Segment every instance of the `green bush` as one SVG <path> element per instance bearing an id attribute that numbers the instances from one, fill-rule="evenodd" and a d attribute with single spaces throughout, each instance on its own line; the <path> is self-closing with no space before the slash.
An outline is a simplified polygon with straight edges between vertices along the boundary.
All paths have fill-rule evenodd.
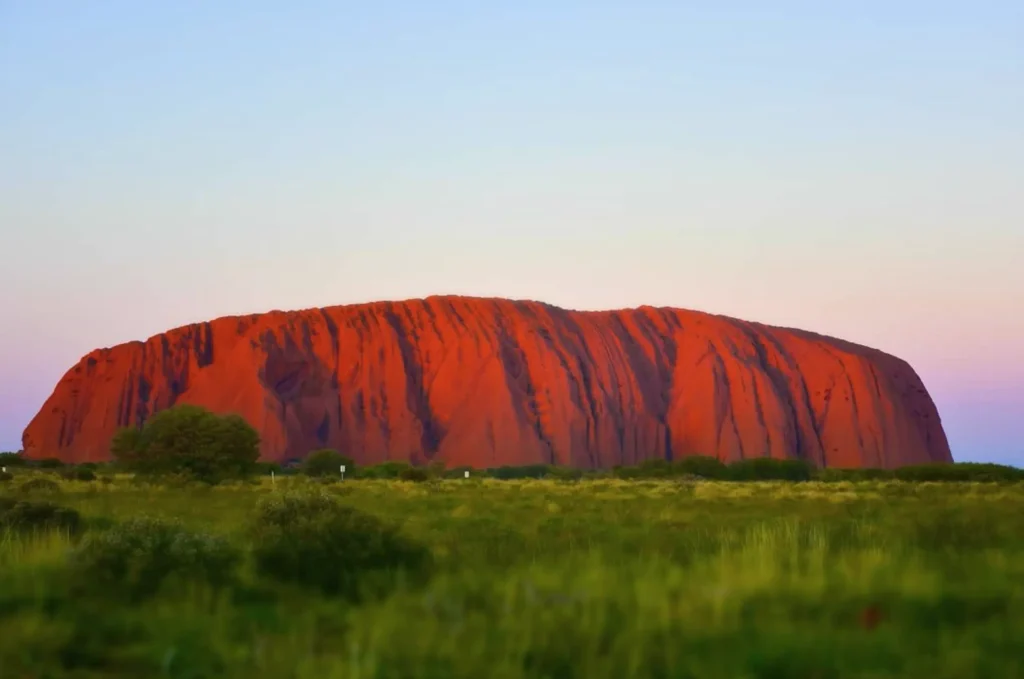
<path id="1" fill-rule="evenodd" d="M 584 472 L 582 469 L 569 467 L 551 467 L 548 472 L 549 476 L 555 479 L 563 481 L 574 481 L 583 478 Z"/>
<path id="2" fill-rule="evenodd" d="M 23 533 L 52 530 L 57 530 L 74 535 L 80 532 L 82 525 L 81 517 L 77 511 L 45 501 L 26 501 L 9 498 L 0 498 L 0 529 Z"/>
<path id="3" fill-rule="evenodd" d="M 206 483 L 216 483 L 222 480 L 244 476 L 253 473 L 259 453 L 259 435 L 245 420 L 236 415 L 219 416 L 203 408 L 192 405 L 179 405 L 157 413 L 140 428 L 125 428 L 116 433 L 111 444 L 111 454 L 121 467 L 141 475 L 186 474 Z"/>
<path id="4" fill-rule="evenodd" d="M 633 479 L 640 478 L 642 473 L 640 467 L 631 465 L 616 465 L 612 467 L 612 474 L 615 478 L 626 479 Z"/>
<path id="5" fill-rule="evenodd" d="M 152 596 L 168 580 L 204 582 L 217 588 L 231 583 L 241 559 L 240 551 L 220 536 L 190 532 L 174 522 L 142 517 L 132 519 L 105 532 L 88 535 L 74 556 L 76 574 L 92 588 L 116 595 L 120 594 L 136 600 Z"/>
<path id="6" fill-rule="evenodd" d="M 357 475 L 361 478 L 395 479 L 400 477 L 403 471 L 412 467 L 408 462 L 400 461 L 388 461 L 375 465 L 361 466 L 358 471 Z"/>
<path id="7" fill-rule="evenodd" d="M 693 455 L 680 458 L 672 463 L 672 469 L 675 474 L 682 475 L 692 475 L 707 479 L 728 479 L 728 468 L 722 461 L 715 457 L 699 455 Z"/>
<path id="8" fill-rule="evenodd" d="M 277 495 L 264 499 L 258 506 L 251 532 L 254 559 L 258 572 L 270 578 L 315 588 L 326 594 L 356 599 L 385 587 L 397 572 L 413 576 L 426 573 L 431 561 L 430 551 L 404 537 L 394 528 L 370 515 L 343 504 L 325 493 Z"/>
<path id="9" fill-rule="evenodd" d="M 31 494 L 40 493 L 56 493 L 61 491 L 60 484 L 52 479 L 41 477 L 33 477 L 21 483 L 18 488 L 18 492 Z"/>
<path id="10" fill-rule="evenodd" d="M 451 479 L 464 479 L 466 471 L 470 473 L 471 478 L 477 474 L 476 470 L 472 467 L 466 466 L 462 466 L 444 470 L 444 478 Z"/>
<path id="11" fill-rule="evenodd" d="M 764 480 L 799 481 L 807 481 L 811 479 L 814 471 L 812 466 L 805 461 L 793 459 L 778 459 L 763 457 L 740 460 L 728 465 L 728 478 L 741 481 Z"/>
<path id="12" fill-rule="evenodd" d="M 346 465 L 346 475 L 351 475 L 355 473 L 355 465 L 352 459 L 339 453 L 332 449 L 321 449 L 310 453 L 301 464 L 302 473 L 311 477 L 341 477 L 340 465 Z"/>
<path id="13" fill-rule="evenodd" d="M 13 480 L 14 476 L 9 472 L 0 472 L 0 482 L 9 482 Z"/>
<path id="14" fill-rule="evenodd" d="M 673 471 L 672 464 L 667 460 L 663 458 L 650 458 L 640 462 L 637 466 L 640 476 L 647 478 L 664 478 L 672 475 Z"/>
<path id="15" fill-rule="evenodd" d="M 420 482 L 424 482 L 430 480 L 430 475 L 427 470 L 419 467 L 409 467 L 401 472 L 398 478 L 405 481 Z"/>
<path id="16" fill-rule="evenodd" d="M 687 455 L 670 462 L 662 458 L 653 458 L 642 461 L 636 465 L 616 465 L 611 470 L 611 475 L 617 478 L 628 479 L 639 479 L 685 477 L 697 477 L 722 480 L 731 478 L 727 466 L 715 457 L 695 455 Z"/>
<path id="17" fill-rule="evenodd" d="M 43 458 L 34 462 L 33 466 L 40 469 L 58 469 L 64 466 L 64 462 L 57 458 Z"/>
<path id="18" fill-rule="evenodd" d="M 80 481 L 92 481 L 96 480 L 96 475 L 91 468 L 82 466 L 64 468 L 60 473 L 61 477 L 67 480 Z"/>
<path id="19" fill-rule="evenodd" d="M 535 479 L 545 478 L 551 469 L 549 465 L 539 464 L 535 465 L 513 466 L 504 466 L 492 468 L 486 470 L 486 475 L 496 479 L 507 480 L 532 478 Z"/>

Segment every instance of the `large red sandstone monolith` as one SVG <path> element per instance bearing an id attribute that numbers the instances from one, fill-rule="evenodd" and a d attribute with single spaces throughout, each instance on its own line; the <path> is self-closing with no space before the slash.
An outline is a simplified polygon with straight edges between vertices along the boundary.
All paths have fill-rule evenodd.
<path id="1" fill-rule="evenodd" d="M 916 373 L 906 362 L 876 350 L 798 330 L 782 329 L 691 311 L 653 308 L 600 312 L 572 312 L 537 302 L 435 296 L 425 300 L 357 305 L 224 318 L 172 330 L 146 340 L 91 352 L 65 374 L 23 435 L 24 450 L 29 457 L 56 457 L 72 462 L 108 460 L 110 439 L 119 427 L 137 425 L 157 411 L 180 402 L 243 415 L 261 434 L 264 460 L 299 458 L 314 448 L 333 447 L 363 462 L 442 459 L 450 465 L 488 466 L 551 463 L 589 467 L 633 463 L 644 458 L 710 454 L 727 461 L 759 456 L 804 458 L 821 467 L 893 466 L 953 459 L 936 408 Z"/>

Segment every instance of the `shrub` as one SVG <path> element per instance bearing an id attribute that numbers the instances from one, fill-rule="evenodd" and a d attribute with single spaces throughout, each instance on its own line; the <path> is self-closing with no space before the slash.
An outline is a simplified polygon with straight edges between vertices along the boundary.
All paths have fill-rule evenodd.
<path id="1" fill-rule="evenodd" d="M 347 474 L 353 474 L 355 470 L 354 462 L 348 457 L 343 455 L 332 449 L 322 449 L 310 453 L 303 462 L 301 466 L 302 471 L 305 475 L 313 477 L 335 476 L 341 477 L 340 465 L 345 465 Z"/>
<path id="2" fill-rule="evenodd" d="M 648 478 L 663 478 L 671 475 L 673 470 L 670 462 L 663 458 L 652 458 L 641 461 L 637 466 L 638 470 L 640 476 Z"/>
<path id="3" fill-rule="evenodd" d="M 14 476 L 9 472 L 0 472 L 0 482 L 9 482 L 13 480 Z"/>
<path id="4" fill-rule="evenodd" d="M 514 466 L 503 466 L 486 470 L 487 475 L 493 478 L 505 480 L 533 478 L 537 479 L 545 477 L 549 472 L 550 468 L 548 465 L 536 464 L 537 465 Z"/>
<path id="5" fill-rule="evenodd" d="M 339 595 L 354 599 L 373 593 L 397 573 L 414 575 L 426 573 L 431 561 L 429 551 L 404 537 L 394 528 L 365 513 L 340 503 L 337 499 L 323 493 L 274 495 L 260 502 L 251 531 L 255 564 L 261 574 L 282 581 L 313 587 L 326 594 Z"/>
<path id="6" fill-rule="evenodd" d="M 222 537 L 187 531 L 179 523 L 142 517 L 133 519 L 104 532 L 88 536 L 74 556 L 77 573 L 90 587 L 98 587 L 105 592 L 125 595 L 135 600 L 154 595 L 167 580 L 204 582 L 217 588 L 231 582 L 241 558 L 240 552 Z"/>
<path id="7" fill-rule="evenodd" d="M 465 472 L 470 472 L 471 477 L 477 475 L 473 467 L 465 466 L 461 466 L 445 470 L 444 474 L 444 478 L 451 479 L 465 479 Z"/>
<path id="8" fill-rule="evenodd" d="M 407 462 L 401 461 L 388 461 L 376 465 L 362 466 L 358 472 L 358 476 L 362 478 L 399 478 L 404 470 L 408 469 L 412 466 Z"/>
<path id="9" fill-rule="evenodd" d="M 44 458 L 36 461 L 33 466 L 40 469 L 58 469 L 63 467 L 64 463 L 58 458 Z"/>
<path id="10" fill-rule="evenodd" d="M 582 469 L 570 467 L 551 467 L 549 471 L 549 476 L 562 481 L 572 481 L 581 479 L 584 475 L 584 471 Z"/>
<path id="11" fill-rule="evenodd" d="M 738 461 L 728 466 L 729 478 L 736 480 L 767 480 L 806 481 L 811 479 L 813 472 L 811 465 L 805 461 L 793 459 L 776 459 L 764 457 L 760 458 L 751 458 Z"/>
<path id="12" fill-rule="evenodd" d="M 427 473 L 433 478 L 444 478 L 446 474 L 446 463 L 442 460 L 432 460 L 427 466 Z"/>
<path id="13" fill-rule="evenodd" d="M 179 405 L 157 413 L 141 429 L 131 428 L 119 430 L 111 443 L 111 453 L 117 462 L 127 470 L 146 475 L 185 474 L 208 483 L 216 483 L 223 479 L 247 475 L 252 472 L 259 453 L 259 435 L 244 419 L 236 415 L 219 416 L 201 407 L 190 405 Z"/>
<path id="14" fill-rule="evenodd" d="M 69 467 L 61 471 L 60 476 L 66 480 L 81 481 L 92 481 L 96 480 L 96 475 L 93 470 L 87 467 L 81 466 L 79 467 Z"/>
<path id="15" fill-rule="evenodd" d="M 72 509 L 44 501 L 37 502 L 16 500 L 11 498 L 0 498 L 0 528 L 7 530 L 24 533 L 52 530 L 58 530 L 74 535 L 79 533 L 82 525 L 81 518 L 78 512 Z"/>
<path id="16" fill-rule="evenodd" d="M 638 466 L 624 465 L 615 465 L 612 469 L 612 475 L 617 478 L 624 479 L 633 479 L 641 477 L 641 470 Z"/>
<path id="17" fill-rule="evenodd" d="M 56 493 L 61 491 L 59 483 L 51 479 L 40 477 L 35 477 L 22 482 L 18 488 L 19 492 L 24 493 Z"/>
<path id="18" fill-rule="evenodd" d="M 673 462 L 672 467 L 676 474 L 697 476 L 707 479 L 728 479 L 728 468 L 722 461 L 715 457 L 699 455 L 693 455 L 683 457 Z"/>
<path id="19" fill-rule="evenodd" d="M 409 466 L 409 468 L 402 470 L 399 476 L 400 479 L 405 481 L 422 482 L 429 480 L 430 476 L 426 470 L 422 468 Z"/>

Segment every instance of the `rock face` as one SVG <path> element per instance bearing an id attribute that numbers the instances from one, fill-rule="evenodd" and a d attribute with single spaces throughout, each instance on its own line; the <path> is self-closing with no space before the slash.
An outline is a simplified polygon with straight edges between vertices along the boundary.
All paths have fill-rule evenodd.
<path id="1" fill-rule="evenodd" d="M 243 415 L 262 435 L 262 459 L 279 461 L 301 457 L 317 447 L 334 447 L 364 464 L 394 459 L 422 463 L 435 459 L 477 467 L 542 463 L 594 467 L 695 454 L 714 455 L 726 461 L 761 456 L 801 458 L 828 467 L 893 466 L 953 459 L 937 411 L 916 372 L 904 361 L 879 351 L 802 331 L 776 328 L 692 311 L 658 308 L 578 313 L 535 302 L 437 296 L 417 301 L 379 303 L 225 318 L 175 329 L 142 341 L 94 351 L 67 372 L 23 434 L 25 455 L 79 462 L 108 460 L 110 439 L 119 427 L 138 425 L 155 412 L 180 402 Z"/>

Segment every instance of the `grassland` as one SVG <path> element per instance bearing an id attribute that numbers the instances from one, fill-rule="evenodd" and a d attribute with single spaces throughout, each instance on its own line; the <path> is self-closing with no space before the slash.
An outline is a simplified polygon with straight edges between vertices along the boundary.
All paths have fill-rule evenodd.
<path id="1" fill-rule="evenodd" d="M 120 477 L 109 483 L 64 481 L 46 499 L 82 513 L 86 537 L 137 516 L 175 517 L 189 530 L 223 536 L 245 553 L 259 500 L 305 487 L 337 495 L 339 501 L 380 518 L 432 551 L 435 565 L 427 582 L 397 582 L 386 595 L 354 603 L 298 585 L 267 581 L 245 560 L 233 585 L 217 589 L 183 578 L 167 582 L 157 594 L 142 601 L 87 595 L 77 588 L 72 555 L 80 538 L 58 531 L 8 533 L 0 539 L 0 677 L 262 677 L 307 679 L 420 677 L 606 679 L 633 677 L 710 679 L 871 677 L 951 679 L 1024 677 L 1024 483 L 908 483 L 900 481 L 820 483 L 609 480 L 553 481 L 448 480 L 425 483 L 365 480 L 323 484 L 296 478 L 205 487 L 148 486 Z"/>

